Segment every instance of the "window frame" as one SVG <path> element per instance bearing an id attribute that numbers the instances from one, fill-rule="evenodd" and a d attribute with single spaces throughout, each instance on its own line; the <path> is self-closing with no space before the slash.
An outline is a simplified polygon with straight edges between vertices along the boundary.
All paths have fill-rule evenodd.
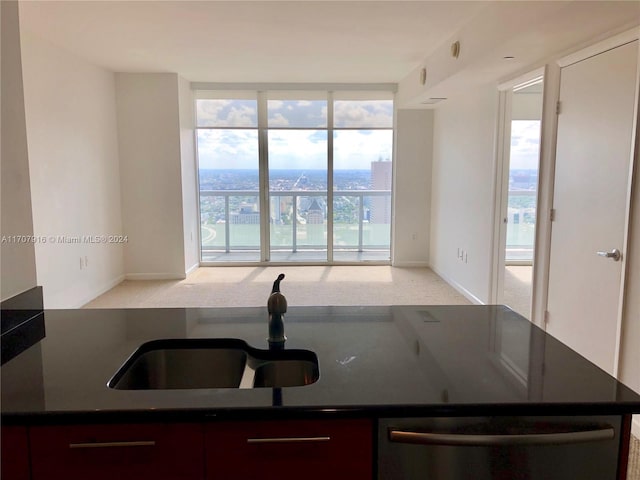
<path id="1" fill-rule="evenodd" d="M 334 257 L 334 145 L 334 132 L 350 130 L 387 130 L 391 132 L 391 144 L 390 161 L 394 162 L 395 124 L 395 90 L 386 85 L 360 89 L 343 88 L 335 90 L 284 88 L 252 89 L 202 88 L 202 84 L 191 84 L 194 91 L 194 129 L 196 176 L 198 193 L 197 198 L 199 225 L 198 231 L 199 243 L 199 260 L 201 265 L 237 264 L 242 265 L 276 265 L 280 263 L 301 265 L 362 264 L 364 260 L 336 261 Z M 198 145 L 198 131 L 219 129 L 257 130 L 258 134 L 259 201 L 260 215 L 260 250 L 259 261 L 221 261 L 207 260 L 203 259 L 202 236 L 202 216 L 200 201 L 200 159 Z M 271 262 L 270 222 L 269 147 L 269 134 L 270 130 L 325 130 L 327 135 L 327 176 L 326 258 L 320 261 Z M 257 126 L 222 126 L 198 125 L 197 101 L 204 99 L 229 99 L 234 100 L 255 99 L 257 107 Z M 326 127 L 312 126 L 269 126 L 268 100 L 326 100 Z M 390 100 L 392 105 L 390 126 L 334 126 L 335 101 L 359 101 L 361 100 Z M 367 264 L 391 264 L 393 215 L 391 213 L 389 239 L 389 258 L 385 261 L 374 261 L 366 260 Z M 362 232 L 360 232 L 359 253 L 363 253 Z M 391 203 L 393 204 L 394 189 L 392 184 L 390 191 Z M 227 225 L 225 234 L 229 235 L 229 226 Z"/>

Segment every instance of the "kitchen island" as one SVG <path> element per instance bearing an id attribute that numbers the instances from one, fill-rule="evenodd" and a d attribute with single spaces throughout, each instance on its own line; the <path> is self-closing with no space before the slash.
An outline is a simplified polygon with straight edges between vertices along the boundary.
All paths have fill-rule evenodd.
<path id="1" fill-rule="evenodd" d="M 38 466 L 35 456 L 51 439 L 80 432 L 81 441 L 69 440 L 62 451 L 65 455 L 74 450 L 67 445 L 115 443 L 113 437 L 125 432 L 129 444 L 132 431 L 163 425 L 172 439 L 184 434 L 184 441 L 170 447 L 176 452 L 184 450 L 190 465 L 204 463 L 209 468 L 196 467 L 192 476 L 166 478 L 206 478 L 220 478 L 233 474 L 238 478 L 252 478 L 251 470 L 236 470 L 250 461 L 235 458 L 229 474 L 219 467 L 231 453 L 216 446 L 239 434 L 247 444 L 246 433 L 261 441 L 250 443 L 249 459 L 263 458 L 253 450 L 266 438 L 303 438 L 329 444 L 335 439 L 342 447 L 312 448 L 318 469 L 304 475 L 308 478 L 321 478 L 320 468 L 337 452 L 345 452 L 333 467 L 345 472 L 363 472 L 361 478 L 415 478 L 392 473 L 406 467 L 397 463 L 410 452 L 431 452 L 427 457 L 456 457 L 462 447 L 470 469 L 487 463 L 486 473 L 478 472 L 472 478 L 503 478 L 505 464 L 521 465 L 522 477 L 512 472 L 510 478 L 550 478 L 529 463 L 542 451 L 547 459 L 553 446 L 544 445 L 506 450 L 500 437 L 495 445 L 422 445 L 414 438 L 407 442 L 389 440 L 393 429 L 413 433 L 450 428 L 446 419 L 463 419 L 456 431 L 481 431 L 485 438 L 496 438 L 495 432 L 486 432 L 496 426 L 523 427 L 534 442 L 544 434 L 556 435 L 553 448 L 561 459 L 577 455 L 585 459 L 605 457 L 604 466 L 584 466 L 585 470 L 600 472 L 599 480 L 622 479 L 626 468 L 625 447 L 629 437 L 631 414 L 640 412 L 640 396 L 505 306 L 384 306 L 376 307 L 290 307 L 285 319 L 286 349 L 306 349 L 318 354 L 319 380 L 301 387 L 125 390 L 109 388 L 107 383 L 139 345 L 157 339 L 210 338 L 239 338 L 256 348 L 267 349 L 267 308 L 216 308 L 88 310 L 44 310 L 44 337 L 2 366 L 2 427 L 11 428 L 30 445 L 32 478 L 47 478 L 39 472 L 51 471 L 52 465 Z M 558 449 L 568 425 L 586 424 L 578 428 L 578 443 Z M 465 476 L 437 477 L 446 465 L 430 460 L 419 467 L 436 478 L 461 478 Z M 83 428 L 106 425 L 123 427 L 122 431 L 109 431 L 103 440 L 98 433 L 86 433 Z M 288 458 L 299 458 L 308 446 L 299 446 Z M 204 447 L 180 449 L 179 445 L 200 444 L 204 436 Z M 549 426 L 554 419 L 563 427 L 560 433 Z M 269 424 L 284 428 L 284 432 L 269 432 Z M 426 425 L 413 419 L 433 419 L 435 425 Z M 41 456 L 51 459 L 57 455 L 44 451 Z M 322 425 L 336 434 L 322 434 Z M 583 432 L 596 432 L 595 441 Z M 555 470 L 563 471 L 554 457 Z M 211 474 L 214 463 L 219 476 Z M 138 445 L 141 452 L 150 446 Z"/>

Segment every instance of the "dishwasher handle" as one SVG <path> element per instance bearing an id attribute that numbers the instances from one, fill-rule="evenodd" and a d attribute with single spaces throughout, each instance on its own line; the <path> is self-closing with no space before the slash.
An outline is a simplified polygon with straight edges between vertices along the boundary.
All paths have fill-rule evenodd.
<path id="1" fill-rule="evenodd" d="M 408 431 L 389 428 L 389 441 L 396 443 L 400 443 L 424 445 L 456 446 L 480 446 L 484 447 L 503 446 L 530 446 L 561 445 L 592 442 L 614 439 L 615 431 L 613 427 L 607 425 L 589 430 L 580 430 L 565 432 L 512 434 L 475 434 L 453 433 L 435 433 Z"/>

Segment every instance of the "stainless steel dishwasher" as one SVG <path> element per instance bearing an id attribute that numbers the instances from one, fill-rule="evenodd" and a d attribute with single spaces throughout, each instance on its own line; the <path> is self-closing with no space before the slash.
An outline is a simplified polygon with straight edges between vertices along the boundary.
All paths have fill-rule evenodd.
<path id="1" fill-rule="evenodd" d="M 618 464 L 622 418 L 618 416 L 589 417 L 472 417 L 396 418 L 380 419 L 378 430 L 378 479 L 383 480 L 607 480 L 619 479 Z"/>

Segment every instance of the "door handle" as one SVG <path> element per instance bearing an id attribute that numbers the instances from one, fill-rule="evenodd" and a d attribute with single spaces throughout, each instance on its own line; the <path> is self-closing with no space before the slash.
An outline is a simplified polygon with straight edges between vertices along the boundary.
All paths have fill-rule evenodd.
<path id="1" fill-rule="evenodd" d="M 609 252 L 603 251 L 598 251 L 596 255 L 600 256 L 613 259 L 614 261 L 618 261 L 621 260 L 622 256 L 621 252 L 617 249 L 613 249 L 613 250 Z"/>

